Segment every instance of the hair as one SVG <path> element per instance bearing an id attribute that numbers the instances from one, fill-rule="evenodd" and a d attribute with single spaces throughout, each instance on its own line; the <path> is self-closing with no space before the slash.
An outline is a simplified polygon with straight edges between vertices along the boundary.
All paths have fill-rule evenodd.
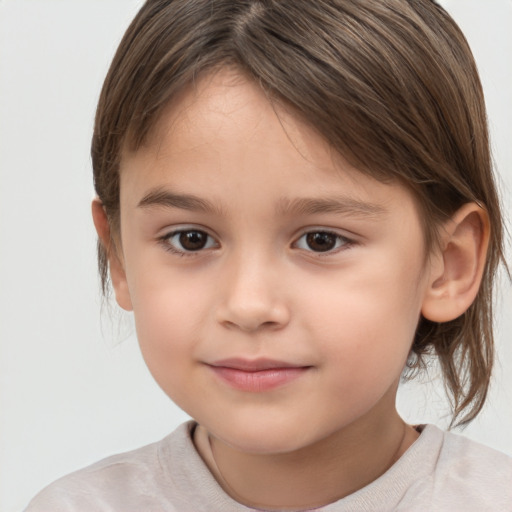
<path id="1" fill-rule="evenodd" d="M 503 246 L 503 226 L 492 168 L 484 100 L 477 69 L 466 39 L 450 16 L 433 0 L 147 0 L 124 35 L 106 77 L 97 109 L 92 146 L 92 157 L 95 187 L 114 233 L 120 230 L 120 177 L 123 148 L 135 150 L 147 141 L 150 131 L 172 98 L 200 76 L 225 66 L 233 66 L 260 85 L 272 101 L 285 102 L 360 171 L 383 182 L 398 181 L 406 185 L 415 196 L 422 215 L 427 249 L 436 243 L 439 226 L 465 203 L 475 202 L 487 211 L 492 229 L 482 283 L 474 303 L 461 317 L 443 324 L 420 319 L 407 368 L 415 374 L 432 354 L 438 356 L 452 410 L 452 425 L 466 425 L 480 412 L 488 391 L 494 354 L 492 316 L 494 277 L 501 261 L 505 265 Z M 103 292 L 108 294 L 108 249 L 98 244 L 99 266 Z"/>

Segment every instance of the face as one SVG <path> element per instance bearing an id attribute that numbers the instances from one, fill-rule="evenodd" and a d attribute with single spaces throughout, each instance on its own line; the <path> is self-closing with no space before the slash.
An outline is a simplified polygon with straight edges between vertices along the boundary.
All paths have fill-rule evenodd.
<path id="1" fill-rule="evenodd" d="M 119 304 L 134 313 L 142 354 L 156 381 L 173 400 L 217 438 L 244 451 L 263 453 L 292 451 L 311 444 L 369 417 L 376 421 L 394 411 L 394 393 L 415 332 L 428 279 L 423 236 L 419 217 L 412 195 L 400 185 L 380 183 L 349 166 L 311 129 L 282 108 L 272 106 L 257 85 L 226 69 L 198 82 L 169 106 L 144 148 L 123 155 L 121 170 L 121 278 L 114 279 Z"/>

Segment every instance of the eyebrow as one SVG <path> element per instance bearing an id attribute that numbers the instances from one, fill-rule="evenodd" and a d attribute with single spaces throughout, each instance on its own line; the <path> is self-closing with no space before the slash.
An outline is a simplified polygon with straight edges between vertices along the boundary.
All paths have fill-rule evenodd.
<path id="1" fill-rule="evenodd" d="M 162 207 L 167 208 L 175 208 L 202 212 L 210 214 L 217 214 L 221 213 L 220 209 L 208 200 L 189 194 L 178 194 L 161 188 L 157 188 L 149 191 L 138 203 L 138 207 L 145 209 Z"/>
<path id="2" fill-rule="evenodd" d="M 343 197 L 311 198 L 281 198 L 278 202 L 276 210 L 277 214 L 282 216 L 297 215 L 309 215 L 327 213 L 332 213 L 358 217 L 377 217 L 388 213 L 387 209 L 380 205 L 342 196 Z M 158 208 L 174 208 L 211 214 L 222 215 L 224 210 L 206 199 L 190 194 L 178 194 L 159 187 L 151 190 L 139 201 L 138 207 L 143 209 Z"/>
<path id="3" fill-rule="evenodd" d="M 381 205 L 358 200 L 350 197 L 329 197 L 325 198 L 303 198 L 291 199 L 282 198 L 278 206 L 278 213 L 282 215 L 308 215 L 324 213 L 332 213 L 360 217 L 376 217 L 384 215 L 389 212 L 385 207 Z"/>

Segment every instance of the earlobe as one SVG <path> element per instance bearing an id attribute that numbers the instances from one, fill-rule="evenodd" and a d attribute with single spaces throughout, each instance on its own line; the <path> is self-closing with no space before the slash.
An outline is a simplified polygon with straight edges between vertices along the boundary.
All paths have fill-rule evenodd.
<path id="1" fill-rule="evenodd" d="M 490 233 L 489 218 L 487 212 L 475 203 L 468 203 L 461 207 L 444 226 L 441 235 L 440 249 L 432 255 L 430 279 L 422 307 L 422 315 L 427 319 L 437 323 L 448 322 L 460 316 L 468 309 L 475 299 L 479 289 L 484 270 Z"/>
<path id="2" fill-rule="evenodd" d="M 100 241 L 107 255 L 109 266 L 109 270 L 113 287 L 115 292 L 116 300 L 120 307 L 128 311 L 133 310 L 123 262 L 119 255 L 111 234 L 111 228 L 103 205 L 99 199 L 95 198 L 92 203 L 92 214 L 95 227 Z"/>

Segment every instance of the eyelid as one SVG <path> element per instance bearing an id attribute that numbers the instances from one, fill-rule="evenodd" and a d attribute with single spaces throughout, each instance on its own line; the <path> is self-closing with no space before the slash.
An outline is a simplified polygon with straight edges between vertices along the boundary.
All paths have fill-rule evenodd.
<path id="1" fill-rule="evenodd" d="M 165 229 L 167 230 L 162 230 L 163 234 L 157 237 L 157 240 L 167 251 L 177 255 L 191 257 L 198 256 L 205 251 L 220 247 L 220 243 L 218 241 L 218 237 L 212 234 L 210 230 L 202 226 L 196 225 L 180 225 Z M 179 234 L 192 231 L 204 233 L 216 243 L 213 247 L 205 247 L 194 251 L 194 250 L 179 249 L 170 243 L 170 239 Z"/>
<path id="2" fill-rule="evenodd" d="M 302 229 L 299 235 L 294 240 L 292 246 L 304 251 L 316 255 L 314 256 L 324 257 L 336 254 L 341 251 L 347 250 L 357 244 L 357 241 L 352 237 L 340 232 L 336 229 L 318 226 Z M 298 242 L 304 237 L 313 233 L 325 233 L 330 234 L 343 241 L 342 246 L 326 251 L 314 251 L 314 250 L 297 247 Z"/>
<path id="3" fill-rule="evenodd" d="M 162 234 L 157 236 L 157 240 L 167 251 L 177 255 L 190 257 L 199 256 L 206 251 L 213 249 L 217 249 L 221 246 L 216 234 L 212 234 L 211 230 L 201 225 L 184 224 L 165 228 L 165 230 L 161 230 Z M 303 228 L 298 235 L 294 237 L 292 247 L 314 255 L 317 257 L 326 257 L 351 248 L 358 243 L 354 236 L 347 236 L 345 230 L 342 234 L 339 229 L 323 226 L 310 226 L 312 227 Z M 178 249 L 168 241 L 174 236 L 188 231 L 198 231 L 204 233 L 214 241 L 214 245 L 195 250 Z M 297 247 L 298 242 L 304 237 L 313 233 L 325 233 L 330 234 L 342 241 L 342 244 L 338 247 L 324 251 L 315 251 L 311 249 Z"/>

